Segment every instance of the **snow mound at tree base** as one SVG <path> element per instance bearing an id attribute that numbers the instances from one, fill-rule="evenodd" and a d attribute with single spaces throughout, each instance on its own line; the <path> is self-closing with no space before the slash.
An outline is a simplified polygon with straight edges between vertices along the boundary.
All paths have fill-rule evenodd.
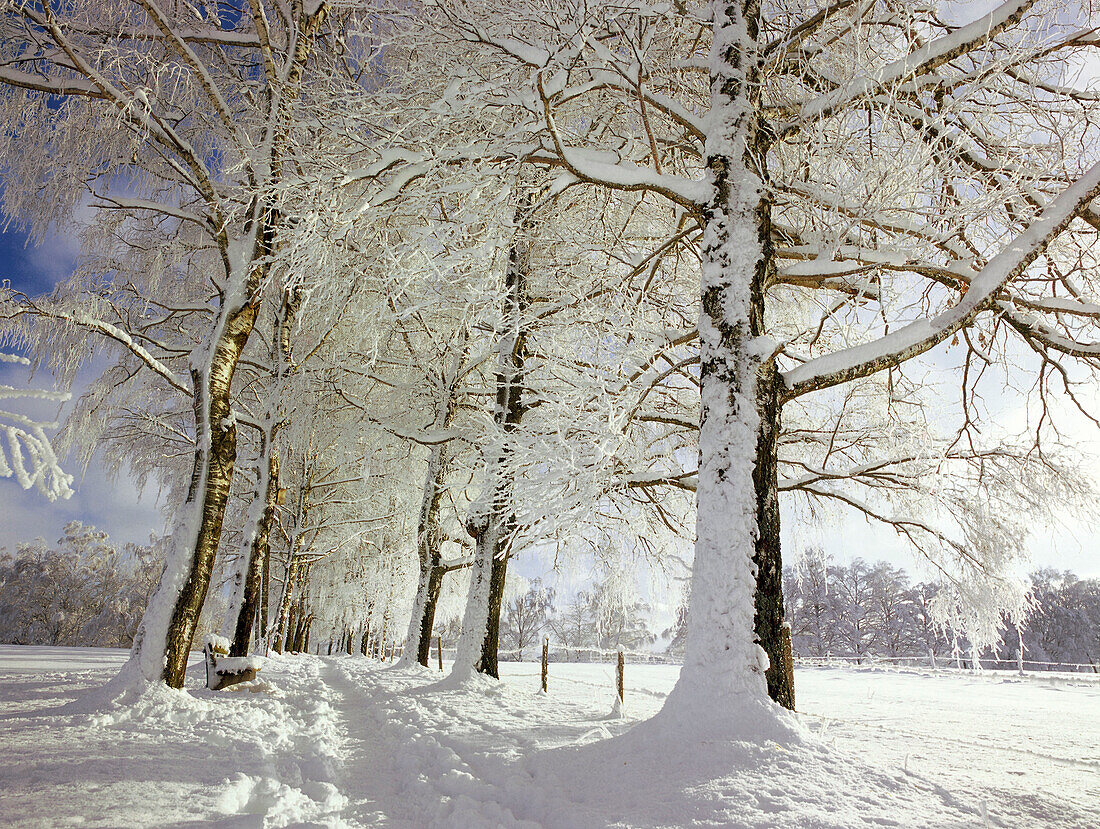
<path id="1" fill-rule="evenodd" d="M 634 723 L 606 716 L 605 697 L 587 686 L 570 700 L 484 679 L 473 683 L 433 682 L 426 676 L 372 668 L 368 663 L 350 660 L 337 664 L 371 728 L 386 740 L 389 752 L 401 759 L 402 798 L 420 825 L 445 829 L 489 827 L 564 829 L 709 827 L 798 829 L 891 826 L 970 827 L 982 825 L 981 808 L 901 770 L 884 771 L 821 742 L 804 727 L 800 718 L 761 699 L 742 703 L 724 717 L 689 706 Z"/>
<path id="2" fill-rule="evenodd" d="M 669 731 L 642 723 L 620 736 L 579 747 L 562 747 L 531 758 L 526 764 L 536 788 L 559 791 L 564 801 L 556 808 L 548 797 L 546 813 L 538 817 L 541 825 L 555 829 L 615 826 L 628 827 L 744 827 L 806 829 L 817 827 L 873 827 L 904 825 L 947 827 L 981 825 L 980 812 L 955 803 L 935 787 L 903 773 L 885 773 L 810 738 L 788 744 L 721 739 L 668 741 Z"/>

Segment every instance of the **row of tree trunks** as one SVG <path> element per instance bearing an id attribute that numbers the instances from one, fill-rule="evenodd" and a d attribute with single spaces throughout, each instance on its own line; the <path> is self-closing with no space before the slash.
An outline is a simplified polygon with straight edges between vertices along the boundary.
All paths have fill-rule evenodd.
<path id="1" fill-rule="evenodd" d="M 280 654 L 285 648 L 288 640 L 292 639 L 292 633 L 296 619 L 297 606 L 294 602 L 296 590 L 304 579 L 306 568 L 299 557 L 292 555 L 285 572 L 283 588 L 273 632 L 269 635 L 273 650 Z"/>
<path id="2" fill-rule="evenodd" d="M 307 608 L 303 597 L 299 602 L 294 618 L 294 627 L 289 631 L 284 650 L 291 653 L 302 653 L 308 651 L 309 635 L 315 617 L 312 612 L 307 612 Z"/>
<path id="3" fill-rule="evenodd" d="M 257 625 L 255 636 L 262 644 L 265 656 L 270 644 L 270 624 L 269 607 L 270 581 L 270 562 L 271 558 L 269 545 L 268 554 L 264 556 L 262 571 L 262 579 L 260 595 L 260 606 L 256 621 Z"/>
<path id="4" fill-rule="evenodd" d="M 255 627 L 257 640 L 261 640 L 265 650 L 270 641 L 268 623 L 270 536 L 279 502 L 279 458 L 275 443 L 276 434 L 286 423 L 280 419 L 280 402 L 284 393 L 285 381 L 293 364 L 292 343 L 292 330 L 301 301 L 299 291 L 283 289 L 274 321 L 274 335 L 270 352 L 271 384 L 259 434 L 259 450 L 256 469 L 257 484 L 248 516 L 256 516 L 249 539 L 248 568 L 236 613 L 234 630 L 229 635 L 232 640 L 231 656 L 246 656 L 250 645 L 250 633 Z"/>

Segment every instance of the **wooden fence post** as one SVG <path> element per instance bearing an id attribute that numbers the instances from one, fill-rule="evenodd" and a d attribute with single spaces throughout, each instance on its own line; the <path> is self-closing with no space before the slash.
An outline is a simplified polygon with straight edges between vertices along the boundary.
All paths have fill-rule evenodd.
<path id="1" fill-rule="evenodd" d="M 438 663 L 440 672 L 443 672 L 444 669 L 443 664 L 443 652 L 441 636 L 437 636 L 437 645 Z"/>
<path id="2" fill-rule="evenodd" d="M 549 651 L 549 642 L 548 637 L 544 637 L 541 662 L 541 689 L 544 694 L 548 692 L 548 673 Z"/>
<path id="3" fill-rule="evenodd" d="M 622 706 L 624 699 L 624 653 L 620 650 L 617 656 L 617 662 L 616 685 L 619 705 Z"/>

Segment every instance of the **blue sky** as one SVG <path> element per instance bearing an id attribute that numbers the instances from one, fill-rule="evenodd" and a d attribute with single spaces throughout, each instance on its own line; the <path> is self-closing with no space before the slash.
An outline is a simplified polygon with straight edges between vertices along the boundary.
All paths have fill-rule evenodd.
<path id="1" fill-rule="evenodd" d="M 23 491 L 13 479 L 0 479 L 0 503 L 4 512 L 0 524 L 0 548 L 14 550 L 17 543 L 41 536 L 50 542 L 59 539 L 65 524 L 73 520 L 80 520 L 103 529 L 118 543 L 147 541 L 151 531 L 162 531 L 164 522 L 157 504 L 155 491 L 149 491 L 142 496 L 126 474 L 111 480 L 102 464 L 95 460 L 83 471 L 70 457 L 63 465 L 74 477 L 75 494 L 66 501 L 48 502 L 35 490 Z M 57 281 L 71 274 L 79 247 L 76 239 L 66 234 L 52 234 L 39 245 L 27 244 L 27 235 L 10 226 L 6 232 L 0 232 L 0 279 L 9 279 L 14 289 L 32 295 L 50 292 Z M 42 372 L 32 379 L 25 367 L 0 365 L 0 379 L 10 385 L 52 386 L 52 377 Z M 55 405 L 47 409 L 38 408 L 33 414 L 47 419 L 59 416 Z M 73 394 L 79 394 L 81 383 L 79 377 Z"/>

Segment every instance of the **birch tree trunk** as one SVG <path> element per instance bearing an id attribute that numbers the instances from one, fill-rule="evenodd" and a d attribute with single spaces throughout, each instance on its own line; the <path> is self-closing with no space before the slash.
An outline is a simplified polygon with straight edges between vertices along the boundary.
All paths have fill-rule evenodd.
<path id="1" fill-rule="evenodd" d="M 206 467 L 201 498 L 201 516 L 189 576 L 175 603 L 166 639 L 167 647 L 164 681 L 171 687 L 181 688 L 195 628 L 207 591 L 218 545 L 236 459 L 237 427 L 231 416 L 231 392 L 232 380 L 241 354 L 255 323 L 258 305 L 250 295 L 239 308 L 231 310 L 213 351 L 204 390 L 207 401 L 204 439 L 210 443 L 204 458 Z"/>
<path id="2" fill-rule="evenodd" d="M 239 297 L 224 306 L 218 332 L 204 365 L 191 371 L 195 392 L 196 428 L 196 455 L 191 484 L 176 531 L 175 549 L 146 610 L 131 655 L 145 681 L 163 681 L 171 687 L 181 688 L 195 628 L 206 595 L 219 540 L 236 457 L 236 426 L 231 416 L 230 395 L 234 372 L 256 319 L 257 303 L 253 301 L 253 292 L 242 286 Z"/>

